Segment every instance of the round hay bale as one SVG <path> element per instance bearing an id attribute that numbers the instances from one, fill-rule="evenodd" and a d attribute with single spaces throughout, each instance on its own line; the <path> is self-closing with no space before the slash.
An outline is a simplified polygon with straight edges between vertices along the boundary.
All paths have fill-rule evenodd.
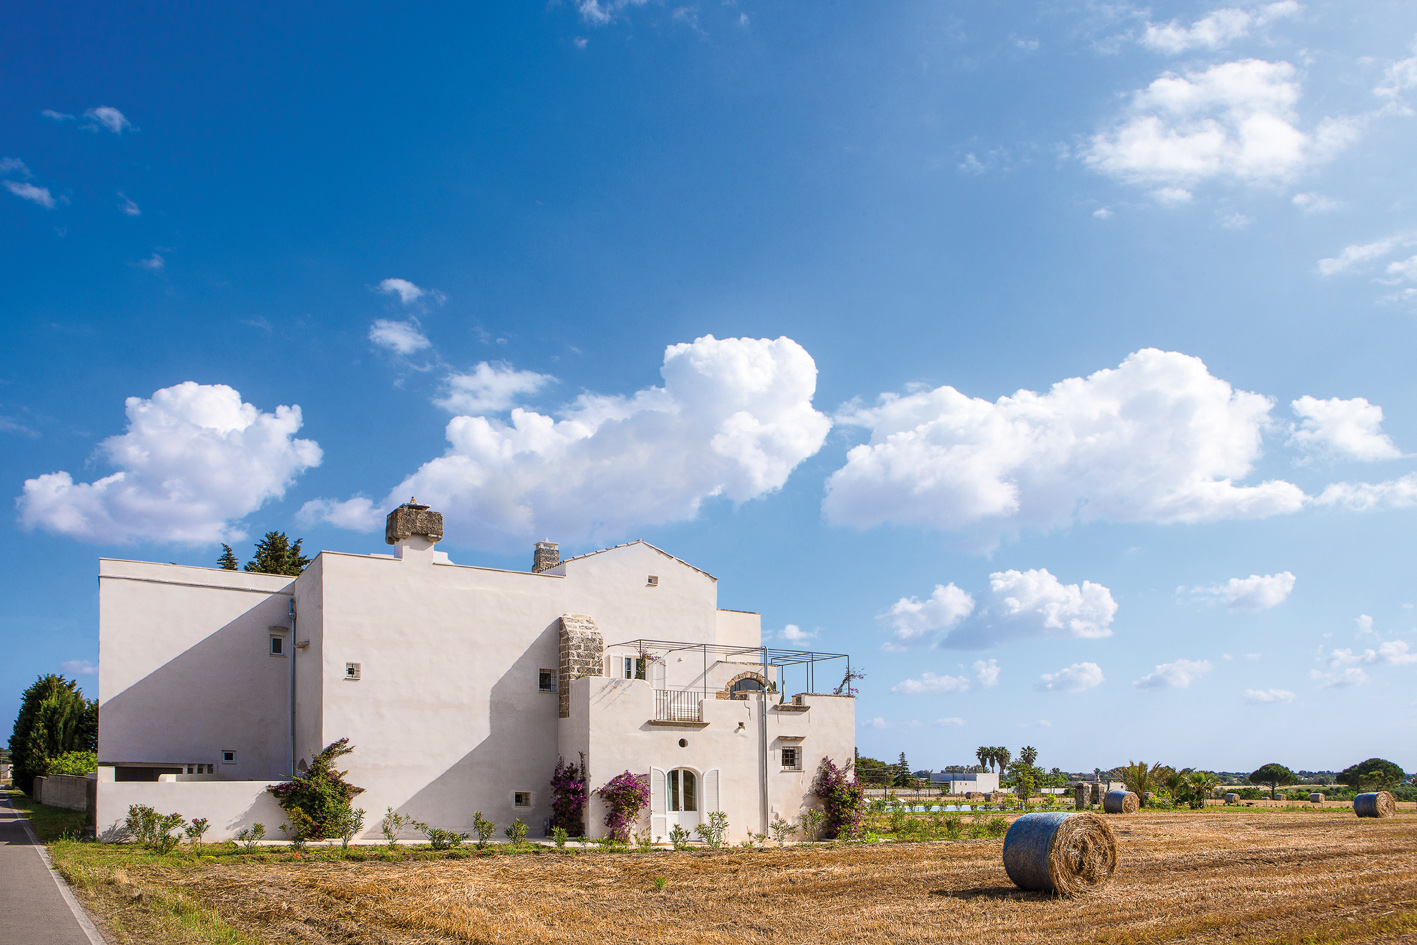
<path id="1" fill-rule="evenodd" d="M 1391 793 L 1386 791 L 1360 794 L 1355 797 L 1354 809 L 1357 816 L 1383 818 L 1394 816 L 1396 811 L 1395 799 Z"/>
<path id="2" fill-rule="evenodd" d="M 1315 792 L 1309 795 L 1309 799 L 1311 803 L 1321 804 L 1325 801 L 1325 796 L 1323 793 Z"/>
<path id="3" fill-rule="evenodd" d="M 1108 792 L 1103 801 L 1104 812 L 1110 814 L 1132 814 L 1137 812 L 1140 805 L 1138 796 L 1134 793 L 1123 790 L 1114 790 Z"/>
<path id="4" fill-rule="evenodd" d="M 1238 793 L 1228 793 L 1224 795 L 1224 803 L 1228 805 L 1238 804 L 1240 800 L 1240 797 Z"/>
<path id="5" fill-rule="evenodd" d="M 1105 820 L 1093 813 L 1027 813 L 1015 821 L 1006 835 L 1003 851 L 1004 866 L 1010 879 L 1022 889 L 1073 897 L 1099 889 L 1109 881 L 1117 865 L 1118 853 L 1115 835 Z"/>

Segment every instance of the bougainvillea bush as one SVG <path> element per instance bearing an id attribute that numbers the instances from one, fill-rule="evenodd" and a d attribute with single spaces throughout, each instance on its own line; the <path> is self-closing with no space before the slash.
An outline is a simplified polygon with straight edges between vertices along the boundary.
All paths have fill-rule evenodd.
<path id="1" fill-rule="evenodd" d="M 293 839 L 308 840 L 337 836 L 332 823 L 332 814 L 350 808 L 352 799 L 365 790 L 344 781 L 348 772 L 334 770 L 333 761 L 352 752 L 347 738 L 342 738 L 315 755 L 306 771 L 288 781 L 266 788 L 288 814 Z"/>
<path id="2" fill-rule="evenodd" d="M 588 795 L 588 789 L 585 783 L 583 769 L 573 762 L 568 764 L 558 761 L 550 783 L 552 794 L 552 813 L 551 824 L 553 829 L 558 827 L 564 830 L 567 836 L 578 837 L 584 835 L 584 810 Z"/>
<path id="3" fill-rule="evenodd" d="M 865 804 L 865 790 L 857 779 L 853 764 L 849 762 L 844 768 L 838 768 L 830 759 L 824 757 L 819 768 L 812 792 L 822 801 L 825 818 L 823 826 L 827 837 L 838 839 L 854 839 L 859 835 Z"/>
<path id="4" fill-rule="evenodd" d="M 605 825 L 609 828 L 611 837 L 620 842 L 629 842 L 631 829 L 636 824 L 640 812 L 648 805 L 650 798 L 649 774 L 636 775 L 627 770 L 613 778 L 597 791 L 606 805 Z"/>

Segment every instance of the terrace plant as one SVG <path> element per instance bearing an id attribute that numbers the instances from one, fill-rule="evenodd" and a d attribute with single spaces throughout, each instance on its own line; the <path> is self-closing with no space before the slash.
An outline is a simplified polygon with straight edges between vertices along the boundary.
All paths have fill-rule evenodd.
<path id="1" fill-rule="evenodd" d="M 354 751 L 347 738 L 341 738 L 315 755 L 306 771 L 289 780 L 267 788 L 288 815 L 291 839 L 302 843 L 311 839 L 324 839 L 336 835 L 329 820 L 341 810 L 350 808 L 352 799 L 365 790 L 345 781 L 348 772 L 334 769 L 335 760 Z"/>
<path id="2" fill-rule="evenodd" d="M 649 775 L 635 775 L 627 770 L 613 778 L 597 791 L 607 808 L 604 822 L 615 842 L 624 843 L 629 841 L 631 829 L 638 819 L 641 811 L 648 805 L 650 797 Z"/>

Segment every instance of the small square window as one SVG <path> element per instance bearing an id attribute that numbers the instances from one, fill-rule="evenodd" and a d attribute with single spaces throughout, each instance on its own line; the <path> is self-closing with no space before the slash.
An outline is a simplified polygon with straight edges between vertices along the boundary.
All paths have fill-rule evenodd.
<path id="1" fill-rule="evenodd" d="M 222 750 L 222 762 L 228 764 L 234 764 L 237 760 L 237 752 L 234 750 Z"/>
<path id="2" fill-rule="evenodd" d="M 356 662 L 348 662 L 346 665 L 345 679 L 356 681 L 361 678 L 361 664 Z"/>
<path id="3" fill-rule="evenodd" d="M 285 637 L 280 635 L 270 635 L 270 647 L 269 652 L 271 656 L 278 657 L 282 657 L 285 655 L 284 648 Z"/>
<path id="4" fill-rule="evenodd" d="M 793 747 L 789 748 L 785 747 L 781 749 L 782 768 L 785 770 L 800 770 L 801 766 L 800 761 L 800 749 Z"/>
<path id="5" fill-rule="evenodd" d="M 538 679 L 539 691 L 543 692 L 554 693 L 558 691 L 557 671 L 549 669 L 540 669 L 538 675 Z"/>
<path id="6" fill-rule="evenodd" d="M 528 808 L 532 806 L 531 792 L 514 792 L 514 807 L 521 808 Z"/>
<path id="7" fill-rule="evenodd" d="M 650 575 L 647 579 L 647 586 L 657 586 L 659 582 L 658 576 L 654 575 Z"/>

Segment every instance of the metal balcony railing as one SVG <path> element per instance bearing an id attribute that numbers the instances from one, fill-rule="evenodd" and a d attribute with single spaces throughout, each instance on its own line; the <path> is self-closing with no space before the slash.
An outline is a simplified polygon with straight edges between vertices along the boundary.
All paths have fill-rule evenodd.
<path id="1" fill-rule="evenodd" d="M 701 701 L 703 697 L 701 693 L 690 691 L 681 691 L 655 690 L 655 721 L 679 721 L 698 722 L 702 721 Z"/>

